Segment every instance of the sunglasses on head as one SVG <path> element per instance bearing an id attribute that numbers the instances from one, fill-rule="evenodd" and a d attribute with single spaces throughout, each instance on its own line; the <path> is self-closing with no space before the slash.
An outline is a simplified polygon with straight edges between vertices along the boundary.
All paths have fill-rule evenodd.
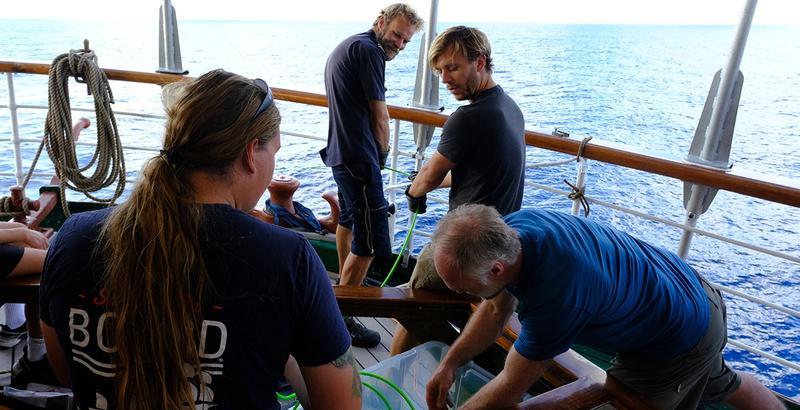
<path id="1" fill-rule="evenodd" d="M 272 92 L 270 88 L 264 80 L 258 78 L 252 81 L 260 88 L 265 91 L 266 95 L 261 104 L 253 116 L 250 121 L 252 122 L 254 120 L 268 108 L 273 104 L 274 100 Z"/>

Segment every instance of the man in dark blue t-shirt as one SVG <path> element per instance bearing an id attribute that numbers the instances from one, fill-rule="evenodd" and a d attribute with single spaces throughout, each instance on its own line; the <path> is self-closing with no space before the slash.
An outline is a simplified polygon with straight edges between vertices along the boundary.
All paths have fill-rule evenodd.
<path id="1" fill-rule="evenodd" d="M 341 211 L 336 237 L 339 260 L 340 285 L 360 285 L 374 256 L 390 255 L 391 248 L 388 230 L 388 204 L 383 193 L 383 181 L 379 170 L 384 167 L 389 150 L 389 116 L 385 101 L 385 62 L 393 59 L 406 45 L 421 27 L 422 22 L 413 9 L 404 4 L 396 3 L 382 10 L 369 31 L 349 37 L 340 43 L 331 53 L 325 66 L 325 85 L 329 109 L 329 128 L 327 145 L 320 153 L 323 163 L 331 168 L 337 185 Z M 380 342 L 380 336 L 350 319 L 346 319 L 355 346 L 373 347 Z"/>
<path id="2" fill-rule="evenodd" d="M 523 210 L 502 218 L 494 209 L 481 205 L 466 205 L 452 211 L 441 220 L 432 238 L 435 266 L 448 287 L 455 291 L 483 297 L 483 301 L 443 360 L 427 386 L 428 405 L 435 409 L 442 409 L 456 369 L 492 344 L 516 308 L 522 328 L 516 342 L 510 350 L 503 371 L 465 404 L 470 408 L 499 408 L 514 405 L 526 390 L 541 377 L 551 359 L 569 349 L 573 343 L 583 343 L 617 352 L 616 360 L 608 373 L 658 408 L 695 408 L 701 404 L 726 401 L 738 407 L 757 408 L 780 408 L 780 401 L 751 376 L 731 370 L 725 363 L 721 352 L 727 342 L 725 308 L 721 295 L 692 268 L 675 254 L 598 223 L 563 213 L 537 210 Z"/>

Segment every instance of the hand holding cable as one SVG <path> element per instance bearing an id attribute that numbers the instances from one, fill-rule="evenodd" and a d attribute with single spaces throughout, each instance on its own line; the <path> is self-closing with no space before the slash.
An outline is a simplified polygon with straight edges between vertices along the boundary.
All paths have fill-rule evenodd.
<path id="1" fill-rule="evenodd" d="M 427 209 L 426 200 L 427 202 L 427 196 L 428 195 L 424 194 L 420 197 L 416 197 L 412 196 L 409 192 L 410 186 L 408 186 L 405 191 L 405 195 L 407 199 L 408 203 L 408 209 L 412 212 L 419 214 L 424 214 Z"/>
<path id="2" fill-rule="evenodd" d="M 390 150 L 388 149 L 384 152 L 379 152 L 379 168 L 382 170 L 386 168 L 386 162 L 387 162 Z"/>

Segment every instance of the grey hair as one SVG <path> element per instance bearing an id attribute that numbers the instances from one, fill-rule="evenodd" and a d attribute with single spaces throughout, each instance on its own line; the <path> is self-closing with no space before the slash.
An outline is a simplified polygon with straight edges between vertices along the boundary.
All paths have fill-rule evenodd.
<path id="1" fill-rule="evenodd" d="M 419 31 L 422 27 L 424 21 L 416 12 L 415 10 L 408 5 L 403 3 L 394 3 L 383 9 L 373 23 L 373 30 L 377 30 L 378 24 L 382 17 L 384 20 L 384 24 L 388 24 L 397 17 L 401 16 L 405 16 L 410 24 L 414 29 L 415 31 Z"/>
<path id="2" fill-rule="evenodd" d="M 451 211 L 440 220 L 432 236 L 432 246 L 442 252 L 446 252 L 453 268 L 485 283 L 484 275 L 495 261 L 500 261 L 506 263 L 513 263 L 521 251 L 521 245 L 518 233 L 504 222 L 501 216 L 495 208 L 478 204 L 465 204 Z"/>

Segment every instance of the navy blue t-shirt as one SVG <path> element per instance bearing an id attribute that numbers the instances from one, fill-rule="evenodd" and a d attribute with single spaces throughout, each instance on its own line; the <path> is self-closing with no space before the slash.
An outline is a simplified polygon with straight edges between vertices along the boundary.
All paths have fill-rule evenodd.
<path id="1" fill-rule="evenodd" d="M 710 311 L 706 297 L 696 272 L 675 254 L 598 223 L 563 213 L 535 210 L 524 210 L 506 216 L 505 221 L 520 234 L 523 254 L 522 267 L 518 283 L 507 288 L 519 300 L 518 311 L 522 329 L 514 348 L 531 361 L 551 358 L 565 351 L 575 342 L 619 352 L 636 353 L 655 358 L 668 359 L 689 351 L 700 339 L 707 329 Z"/>
<path id="2" fill-rule="evenodd" d="M 522 112 L 513 100 L 498 85 L 480 93 L 470 104 L 459 107 L 448 119 L 443 128 L 441 139 L 437 151 L 456 165 L 451 171 L 452 184 L 449 195 L 449 209 L 454 209 L 462 204 L 475 203 L 494 207 L 503 215 L 519 210 L 521 206 L 523 196 L 525 159 L 524 122 Z"/>
<path id="3" fill-rule="evenodd" d="M 320 152 L 323 162 L 330 167 L 355 162 L 368 162 L 378 166 L 379 162 L 378 146 L 371 127 L 371 114 L 369 104 L 370 100 L 385 101 L 385 54 L 378 45 L 374 31 L 370 30 L 347 38 L 333 50 L 326 64 L 324 77 L 329 109 L 329 123 L 327 147 Z"/>
<path id="4" fill-rule="evenodd" d="M 300 234 L 258 220 L 226 205 L 205 205 L 205 215 L 203 255 L 213 284 L 213 297 L 203 308 L 203 321 L 199 337 L 202 377 L 210 383 L 201 403 L 210 401 L 221 409 L 279 409 L 275 396 L 288 354 L 292 354 L 301 365 L 316 366 L 331 362 L 345 353 L 351 343 L 324 267 L 311 246 Z M 113 313 L 106 310 L 107 292 L 97 287 L 101 261 L 93 253 L 98 232 L 109 211 L 77 213 L 64 223 L 47 256 L 40 289 L 41 319 L 56 331 L 70 367 L 72 387 L 81 408 L 114 408 L 114 357 L 110 341 L 101 336 L 103 326 L 112 326 Z M 152 336 L 141 334 L 143 341 Z"/>

